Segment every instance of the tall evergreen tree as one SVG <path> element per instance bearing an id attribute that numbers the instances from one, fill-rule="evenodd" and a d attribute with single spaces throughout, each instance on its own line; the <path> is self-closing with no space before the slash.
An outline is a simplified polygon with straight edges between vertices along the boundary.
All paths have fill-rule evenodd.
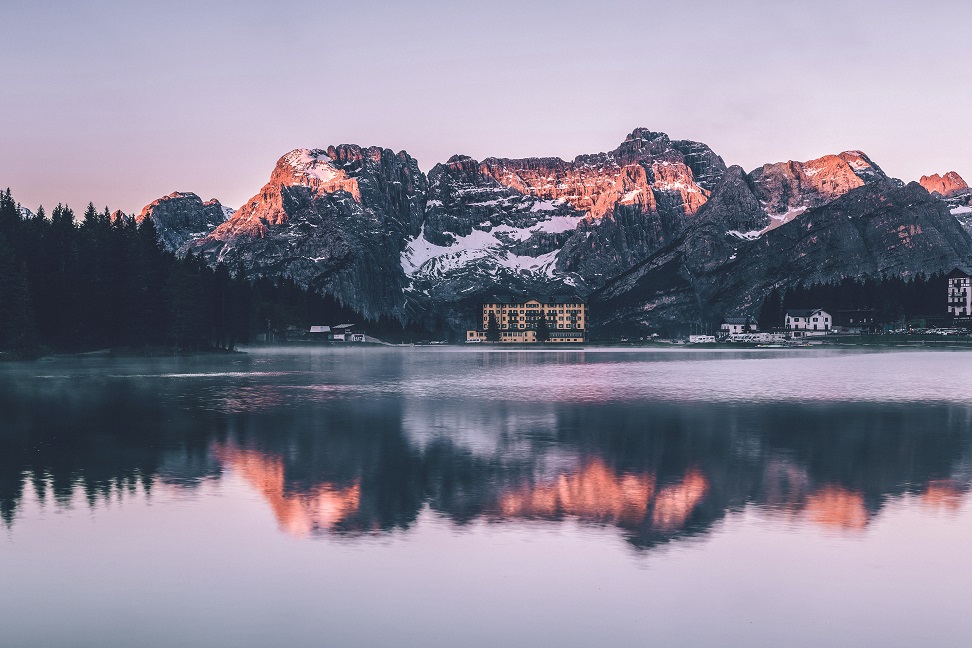
<path id="1" fill-rule="evenodd" d="M 33 315 L 31 310 L 26 263 L 19 261 L 13 250 L 6 242 L 4 234 L 0 234 L 0 349 L 25 349 L 33 345 Z"/>
<path id="2" fill-rule="evenodd" d="M 774 328 L 782 327 L 784 322 L 784 315 L 782 298 L 778 289 L 774 287 L 763 303 L 758 318 L 759 325 L 762 330 L 770 330 Z"/>
<path id="3" fill-rule="evenodd" d="M 486 340 L 489 342 L 500 342 L 500 333 L 499 326 L 494 313 L 490 312 L 488 316 L 486 330 Z"/>
<path id="4" fill-rule="evenodd" d="M 536 334 L 536 340 L 541 343 L 549 341 L 550 337 L 550 332 L 546 313 L 544 309 L 541 309 L 539 319 L 537 323 Z"/>

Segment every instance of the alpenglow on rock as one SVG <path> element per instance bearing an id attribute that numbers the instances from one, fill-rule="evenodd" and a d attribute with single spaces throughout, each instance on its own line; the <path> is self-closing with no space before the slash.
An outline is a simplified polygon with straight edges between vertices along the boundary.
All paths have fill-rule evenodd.
<path id="1" fill-rule="evenodd" d="M 812 208 L 797 218 L 749 240 L 726 233 L 726 211 L 719 206 L 732 203 L 745 209 L 752 205 L 741 189 L 740 175 L 730 170 L 708 204 L 699 212 L 697 220 L 672 244 L 660 250 L 594 295 L 590 310 L 600 317 L 599 325 L 622 330 L 636 330 L 703 319 L 714 314 L 754 316 L 771 288 L 787 288 L 800 283 L 828 283 L 847 277 L 913 276 L 947 271 L 972 260 L 972 238 L 949 212 L 947 206 L 913 183 L 903 187 L 890 180 L 877 180 L 856 188 L 821 207 Z"/>
<path id="2" fill-rule="evenodd" d="M 703 204 L 726 169 L 723 160 L 702 143 L 671 140 L 664 134 L 637 128 L 615 151 L 579 156 L 570 163 L 559 158 L 488 158 L 480 162 L 466 156 L 455 156 L 429 173 L 429 198 L 421 234 L 408 242 L 401 265 L 411 280 L 411 297 L 465 308 L 465 300 L 493 291 L 544 292 L 576 291 L 584 293 L 625 269 L 678 234 Z"/>
<path id="3" fill-rule="evenodd" d="M 935 271 L 969 253 L 968 236 L 956 219 L 972 220 L 968 193 L 956 189 L 948 199 L 888 177 L 864 152 L 849 151 L 808 161 L 767 164 L 747 173 L 738 166 L 729 167 L 706 145 L 636 128 L 615 150 L 573 158 L 476 159 L 458 154 L 423 174 L 412 156 L 385 148 L 344 145 L 291 151 L 279 159 L 267 184 L 226 221 L 217 202 L 203 203 L 195 194 L 173 194 L 148 206 L 141 217 L 153 217 L 168 248 L 201 254 L 210 264 L 223 263 L 249 277 L 291 277 L 301 285 L 332 296 L 367 317 L 447 323 L 457 331 L 474 325 L 478 301 L 492 293 L 594 295 L 593 321 L 637 328 L 716 315 L 754 315 L 768 289 L 807 281 Z M 934 186 L 959 187 L 947 175 Z"/>
<path id="4" fill-rule="evenodd" d="M 934 174 L 930 176 L 922 176 L 920 180 L 920 185 L 930 193 L 939 195 L 946 198 L 951 197 L 957 194 L 969 191 L 969 187 L 964 180 L 958 173 L 951 171 L 942 176 L 938 174 Z"/>
<path id="5" fill-rule="evenodd" d="M 399 262 L 407 238 L 419 234 L 425 205 L 426 181 L 415 160 L 403 152 L 397 154 L 388 149 L 343 145 L 326 149 L 297 149 L 279 158 L 268 183 L 230 218 L 207 236 L 192 243 L 188 249 L 203 255 L 211 263 L 224 262 L 234 271 L 240 270 L 250 276 L 289 276 L 302 285 L 334 296 L 370 319 L 385 315 L 404 318 L 404 290 L 407 283 Z"/>

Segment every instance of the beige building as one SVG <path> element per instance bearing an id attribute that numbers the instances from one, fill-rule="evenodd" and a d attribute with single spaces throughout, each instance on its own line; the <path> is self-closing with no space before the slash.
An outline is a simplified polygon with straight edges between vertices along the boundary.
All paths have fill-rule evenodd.
<path id="1" fill-rule="evenodd" d="M 546 318 L 549 343 L 578 343 L 586 341 L 587 308 L 585 303 L 577 297 L 544 297 L 532 298 L 510 297 L 495 297 L 483 304 L 479 327 L 475 330 L 467 330 L 466 343 L 487 342 L 491 316 L 498 329 L 500 343 L 532 343 L 537 341 L 537 330 L 541 317 Z"/>

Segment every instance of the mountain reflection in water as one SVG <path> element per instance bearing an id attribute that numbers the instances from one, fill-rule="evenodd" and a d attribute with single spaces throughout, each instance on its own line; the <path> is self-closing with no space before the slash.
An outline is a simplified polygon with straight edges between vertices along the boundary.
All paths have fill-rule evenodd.
<path id="1" fill-rule="evenodd" d="M 493 357 L 473 367 L 492 371 L 488 398 L 427 395 L 419 399 L 407 390 L 430 375 L 410 376 L 395 358 L 380 356 L 366 363 L 328 356 L 291 372 L 283 369 L 293 358 L 274 359 L 255 368 L 253 358 L 230 371 L 193 372 L 160 360 L 151 366 L 99 368 L 72 366 L 56 376 L 0 374 L 0 513 L 7 526 L 15 526 L 26 485 L 51 506 L 62 506 L 81 490 L 92 507 L 137 487 L 194 491 L 200 483 L 235 473 L 266 501 L 282 531 L 296 536 L 339 535 L 349 538 L 409 528 L 426 507 L 462 526 L 476 519 L 497 523 L 570 520 L 614 527 L 634 546 L 643 548 L 708 531 L 729 512 L 755 505 L 768 517 L 853 533 L 863 531 L 890 499 L 908 497 L 936 511 L 956 512 L 968 492 L 972 465 L 972 408 L 962 402 L 830 402 L 580 401 L 523 394 L 521 386 L 503 384 L 504 369 Z"/>

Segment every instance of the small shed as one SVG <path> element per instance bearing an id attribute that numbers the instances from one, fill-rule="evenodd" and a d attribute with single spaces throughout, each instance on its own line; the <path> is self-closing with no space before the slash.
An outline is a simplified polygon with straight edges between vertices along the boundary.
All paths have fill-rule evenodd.
<path id="1" fill-rule="evenodd" d="M 327 340 L 331 330 L 331 326 L 316 325 L 318 326 L 311 326 L 309 330 L 309 338 L 316 340 Z"/>
<path id="2" fill-rule="evenodd" d="M 353 330 L 355 325 L 350 323 L 346 324 L 343 324 L 332 326 L 331 331 L 330 339 L 338 341 L 350 341 L 352 338 Z"/>

